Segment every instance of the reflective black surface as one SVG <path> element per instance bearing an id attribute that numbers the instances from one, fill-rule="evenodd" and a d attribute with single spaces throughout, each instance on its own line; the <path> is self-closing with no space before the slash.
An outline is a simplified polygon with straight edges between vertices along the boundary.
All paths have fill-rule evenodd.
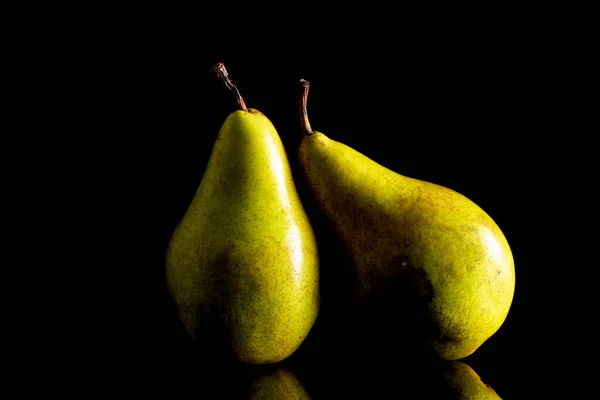
<path id="1" fill-rule="evenodd" d="M 474 370 L 464 362 L 445 362 L 438 360 L 429 360 L 391 359 L 387 362 L 351 357 L 340 357 L 334 358 L 323 356 L 312 361 L 300 361 L 296 356 L 274 365 L 224 365 L 217 362 L 209 365 L 192 367 L 180 372 L 175 381 L 180 383 L 176 390 L 205 397 L 241 399 L 247 398 L 288 399 L 366 398 L 381 399 L 392 397 L 402 398 L 459 399 L 461 393 L 477 390 L 500 395 L 487 380 L 482 381 Z M 457 367 L 470 371 L 470 375 L 461 374 Z M 514 398 L 507 394 L 501 398 Z"/>
<path id="2" fill-rule="evenodd" d="M 389 398 L 460 399 L 459 394 L 478 390 L 490 396 L 494 394 L 487 385 L 502 399 L 522 398 L 532 391 L 533 387 L 527 374 L 526 358 L 523 353 L 511 353 L 510 349 L 519 345 L 518 341 L 500 333 L 487 342 L 471 356 L 455 362 L 442 360 L 411 343 L 403 342 L 380 331 L 372 331 L 366 326 L 361 327 L 334 317 L 327 319 L 327 312 L 323 311 L 312 331 L 298 350 L 287 359 L 273 365 L 249 365 L 228 361 L 213 348 L 197 348 L 185 335 L 180 325 L 172 318 L 172 332 L 142 349 L 138 347 L 147 337 L 132 343 L 132 348 L 139 350 L 140 359 L 134 365 L 142 365 L 142 370 L 178 395 L 196 394 L 202 398 L 230 398 L 234 399 L 257 398 L 309 398 L 313 399 L 354 398 L 384 399 Z M 513 364 L 511 360 L 520 360 L 521 365 Z M 154 340 L 158 335 L 151 335 Z"/>

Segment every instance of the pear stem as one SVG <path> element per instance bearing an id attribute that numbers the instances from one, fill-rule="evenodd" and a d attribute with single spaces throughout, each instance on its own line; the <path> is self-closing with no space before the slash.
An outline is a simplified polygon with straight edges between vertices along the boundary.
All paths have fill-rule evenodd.
<path id="1" fill-rule="evenodd" d="M 216 73 L 218 78 L 222 80 L 228 88 L 233 94 L 235 98 L 240 109 L 248 113 L 248 109 L 238 89 L 231 79 L 223 63 L 219 62 L 212 68 Z"/>
<path id="2" fill-rule="evenodd" d="M 299 83 L 302 85 L 303 89 L 301 96 L 300 103 L 300 120 L 302 128 L 307 136 L 312 135 L 314 132 L 311 127 L 309 121 L 307 113 L 307 99 L 310 85 L 309 81 L 304 79 L 300 79 Z"/>

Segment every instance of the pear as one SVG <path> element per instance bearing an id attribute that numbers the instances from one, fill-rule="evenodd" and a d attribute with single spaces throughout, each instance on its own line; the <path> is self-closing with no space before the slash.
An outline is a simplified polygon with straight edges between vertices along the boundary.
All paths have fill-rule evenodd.
<path id="1" fill-rule="evenodd" d="M 412 338 L 423 343 L 423 348 L 446 360 L 461 359 L 471 354 L 496 332 L 505 321 L 513 299 L 515 284 L 514 260 L 507 240 L 498 226 L 486 212 L 462 194 L 442 186 L 396 173 L 346 145 L 328 138 L 325 134 L 311 129 L 307 114 L 308 81 L 302 79 L 303 91 L 300 102 L 301 120 L 305 135 L 300 144 L 298 157 L 307 184 L 315 202 L 322 211 L 342 245 L 352 270 L 355 300 L 372 322 L 380 322 L 387 327 L 399 327 L 397 333 L 415 332 Z M 392 341 L 395 335 L 388 335 Z"/>
<path id="2" fill-rule="evenodd" d="M 460 400 L 501 400 L 501 398 L 491 386 L 483 382 L 478 374 L 468 365 L 462 362 L 456 361 L 452 361 L 444 373 L 444 378 L 449 398 Z"/>
<path id="3" fill-rule="evenodd" d="M 221 352 L 232 360 L 253 364 L 275 363 L 291 355 L 305 339 L 315 322 L 319 308 L 319 261 L 314 233 L 299 198 L 285 151 L 277 131 L 268 118 L 256 109 L 247 108 L 238 90 L 229 77 L 223 63 L 215 68 L 219 76 L 234 93 L 240 108 L 226 118 L 219 132 L 200 183 L 187 209 L 169 241 L 166 256 L 166 272 L 168 287 L 188 336 L 203 349 Z"/>

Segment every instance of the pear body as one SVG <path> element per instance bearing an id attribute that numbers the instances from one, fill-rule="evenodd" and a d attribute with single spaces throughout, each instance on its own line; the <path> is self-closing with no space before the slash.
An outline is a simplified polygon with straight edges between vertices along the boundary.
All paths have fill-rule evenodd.
<path id="1" fill-rule="evenodd" d="M 315 321 L 319 307 L 317 247 L 313 231 L 297 194 L 284 148 L 276 130 L 268 118 L 255 109 L 235 111 L 227 117 L 219 133 L 197 191 L 171 238 L 166 254 L 166 270 L 168 286 L 182 322 L 190 337 L 207 348 L 222 349 L 238 361 L 255 364 L 274 363 L 291 355 L 303 341 Z"/>
<path id="2" fill-rule="evenodd" d="M 419 332 L 415 337 L 426 342 L 425 346 L 447 360 L 459 359 L 469 355 L 498 330 L 506 318 L 513 298 L 515 283 L 513 257 L 506 239 L 497 225 L 481 208 L 464 196 L 450 189 L 431 183 L 404 176 L 388 169 L 342 143 L 332 140 L 319 131 L 303 139 L 299 151 L 299 160 L 315 201 L 331 223 L 349 259 L 356 285 L 356 299 L 368 309 L 368 313 L 395 322 L 405 331 Z"/>

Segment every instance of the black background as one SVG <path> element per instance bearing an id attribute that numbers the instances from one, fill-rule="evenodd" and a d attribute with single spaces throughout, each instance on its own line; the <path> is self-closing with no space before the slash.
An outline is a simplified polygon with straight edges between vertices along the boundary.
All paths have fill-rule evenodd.
<path id="1" fill-rule="evenodd" d="M 164 274 L 164 257 L 167 243 L 199 183 L 221 124 L 237 106 L 231 94 L 209 69 L 217 62 L 223 61 L 249 107 L 258 109 L 272 121 L 284 143 L 301 198 L 318 234 L 324 288 L 335 287 L 336 278 L 327 267 L 339 261 L 339 254 L 308 194 L 298 170 L 297 153 L 302 134 L 297 113 L 300 77 L 311 81 L 308 107 L 312 128 L 350 146 L 398 173 L 448 186 L 472 199 L 498 223 L 509 241 L 515 259 L 516 289 L 511 311 L 499 331 L 465 361 L 505 399 L 522 398 L 541 389 L 530 373 L 547 369 L 555 353 L 546 351 L 558 334 L 556 324 L 549 326 L 546 318 L 557 287 L 549 288 L 553 265 L 541 256 L 560 243 L 544 241 L 548 212 L 560 201 L 547 182 L 559 166 L 554 148 L 569 144 L 564 136 L 565 114 L 560 112 L 565 79 L 556 78 L 565 58 L 555 50 L 561 45 L 561 34 L 540 24 L 534 15 L 460 20 L 438 16 L 437 20 L 397 21 L 380 30 L 331 27 L 327 36 L 313 18 L 288 25 L 298 34 L 290 38 L 279 36 L 279 26 L 251 25 L 238 30 L 221 12 L 222 25 L 200 32 L 195 21 L 154 11 L 149 18 L 133 13 L 98 23 L 84 37 L 73 40 L 80 28 L 64 32 L 70 40 L 62 46 L 71 62 L 63 65 L 71 79 L 69 108 L 57 117 L 70 113 L 69 128 L 85 128 L 87 134 L 76 143 L 86 149 L 74 155 L 76 160 L 92 165 L 82 186 L 93 199 L 99 227 L 93 242 L 101 248 L 95 254 L 104 264 L 100 270 L 110 283 L 99 300 L 103 323 L 91 322 L 99 339 L 90 345 L 85 334 L 78 336 L 112 366 L 103 379 L 127 383 L 133 380 L 146 388 L 163 383 L 172 388 L 191 388 L 201 394 L 211 380 L 235 387 L 240 372 L 210 367 L 192 354 L 169 297 Z M 436 381 L 420 369 L 395 358 L 388 366 L 384 353 L 379 364 L 352 364 L 353 343 L 344 354 L 330 352 L 317 335 L 328 336 L 320 317 L 308 340 L 288 362 L 315 398 L 331 398 L 331 393 L 379 393 L 400 397 Z M 336 297 L 324 291 L 322 316 L 331 312 Z M 73 209 L 89 209 L 91 202 L 73 200 Z"/>

